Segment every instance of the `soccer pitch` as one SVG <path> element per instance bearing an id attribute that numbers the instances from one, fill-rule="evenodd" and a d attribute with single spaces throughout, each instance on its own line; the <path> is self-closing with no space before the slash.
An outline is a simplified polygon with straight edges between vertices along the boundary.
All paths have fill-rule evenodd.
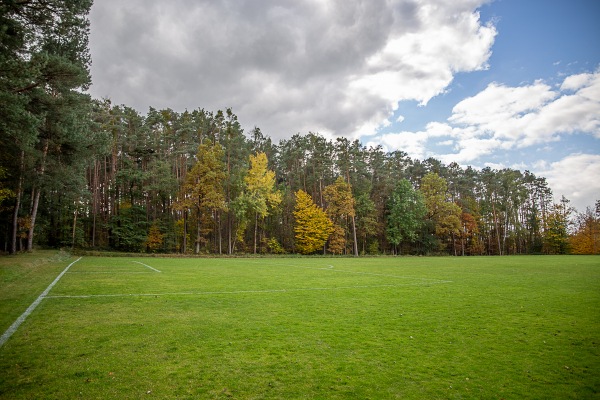
<path id="1" fill-rule="evenodd" d="M 371 258 L 201 258 L 89 257 L 54 260 L 36 269 L 35 276 L 43 276 L 36 285 L 29 267 L 1 263 L 1 334 L 34 302 L 38 303 L 0 348 L 0 398 L 5 399 L 130 399 L 146 398 L 167 399 L 393 399 L 502 398 L 506 399 L 589 398 L 600 396 L 600 258 L 591 256 L 530 256 L 526 257 L 471 257 L 461 258 L 393 257 Z"/>

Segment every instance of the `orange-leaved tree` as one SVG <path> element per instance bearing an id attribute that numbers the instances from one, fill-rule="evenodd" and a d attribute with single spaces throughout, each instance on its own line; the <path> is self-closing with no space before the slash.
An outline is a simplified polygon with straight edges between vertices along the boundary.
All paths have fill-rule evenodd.
<path id="1" fill-rule="evenodd" d="M 576 254 L 600 254 L 600 200 L 596 202 L 596 212 L 589 207 L 582 213 L 577 216 L 576 224 L 577 226 L 575 233 L 570 238 L 571 253 Z"/>

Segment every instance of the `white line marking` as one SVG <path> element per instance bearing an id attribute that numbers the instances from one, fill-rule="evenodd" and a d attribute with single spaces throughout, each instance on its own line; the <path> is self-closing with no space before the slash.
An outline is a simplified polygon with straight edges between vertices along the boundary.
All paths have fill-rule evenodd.
<path id="1" fill-rule="evenodd" d="M 440 282 L 422 283 L 396 284 L 370 285 L 343 286 L 337 287 L 316 287 L 300 288 L 278 289 L 252 290 L 220 291 L 175 292 L 157 293 L 104 294 L 88 295 L 57 295 L 47 296 L 47 298 L 59 299 L 62 298 L 90 298 L 113 297 L 126 297 L 165 296 L 188 295 L 213 295 L 236 294 L 251 294 L 274 293 L 281 293 L 305 291 L 328 291 L 354 289 L 390 288 L 410 286 L 423 286 L 446 283 L 451 281 L 438 281 Z"/>
<path id="2" fill-rule="evenodd" d="M 143 265 L 144 266 L 156 272 L 160 273 L 161 271 L 150 266 L 141 262 L 137 261 L 132 261 L 132 262 Z"/>
<path id="3" fill-rule="evenodd" d="M 147 271 L 95 271 L 70 271 L 69 274 L 112 274 L 110 275 L 117 274 L 153 274 L 153 272 Z"/>
<path id="4" fill-rule="evenodd" d="M 42 293 L 27 309 L 4 333 L 0 338 L 0 346 L 1 348 L 4 344 L 12 335 L 25 320 L 35 309 L 39 304 L 47 295 L 49 292 L 69 269 L 73 265 L 80 260 L 81 260 L 82 256 L 67 266 L 55 279 Z"/>

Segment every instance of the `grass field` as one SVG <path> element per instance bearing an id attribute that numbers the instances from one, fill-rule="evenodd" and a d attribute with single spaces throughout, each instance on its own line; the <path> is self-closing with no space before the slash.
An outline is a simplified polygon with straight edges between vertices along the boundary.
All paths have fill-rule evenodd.
<path id="1" fill-rule="evenodd" d="M 114 258 L 84 257 L 73 265 L 0 349 L 0 399 L 302 399 L 579 399 L 600 398 L 600 258 L 591 256 L 530 256 L 522 257 L 423 258 L 419 257 L 351 258 Z M 4 332 L 75 258 L 63 253 L 37 253 L 33 255 L 0 258 L 0 333 Z"/>

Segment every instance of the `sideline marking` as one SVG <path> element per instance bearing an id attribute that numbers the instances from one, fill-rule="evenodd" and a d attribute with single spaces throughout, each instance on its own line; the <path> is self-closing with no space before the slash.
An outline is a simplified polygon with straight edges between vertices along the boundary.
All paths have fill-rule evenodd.
<path id="1" fill-rule="evenodd" d="M 68 265 L 42 293 L 27 309 L 24 313 L 19 316 L 15 322 L 8 328 L 0 338 L 0 346 L 1 348 L 4 344 L 12 335 L 25 320 L 35 309 L 39 304 L 47 295 L 49 292 L 69 269 L 73 265 L 83 257 L 79 257 L 79 258 Z"/>
<path id="2" fill-rule="evenodd" d="M 161 271 L 150 266 L 141 262 L 137 261 L 131 261 L 134 263 L 140 264 L 156 272 L 160 273 Z"/>

